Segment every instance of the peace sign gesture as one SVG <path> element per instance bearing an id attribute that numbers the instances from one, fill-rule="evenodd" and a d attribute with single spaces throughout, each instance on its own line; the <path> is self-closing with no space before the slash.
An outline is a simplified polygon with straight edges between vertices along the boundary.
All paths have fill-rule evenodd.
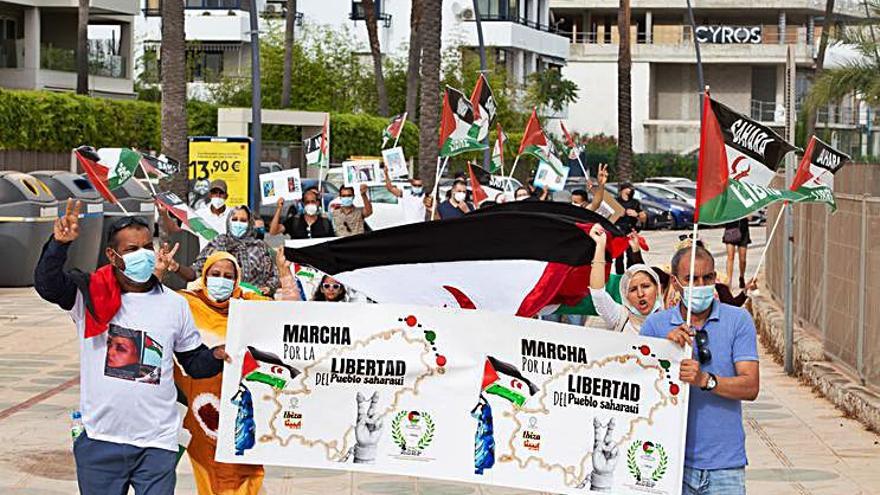
<path id="1" fill-rule="evenodd" d="M 66 210 L 64 215 L 55 220 L 53 231 L 54 238 L 58 243 L 66 244 L 76 240 L 79 234 L 79 215 L 81 210 L 82 204 L 79 200 L 75 201 L 70 197 L 66 204 Z"/>

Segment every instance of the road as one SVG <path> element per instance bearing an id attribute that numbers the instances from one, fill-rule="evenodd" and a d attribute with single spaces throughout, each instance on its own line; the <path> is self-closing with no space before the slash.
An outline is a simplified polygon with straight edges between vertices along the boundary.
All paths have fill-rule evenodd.
<path id="1" fill-rule="evenodd" d="M 78 346 L 69 317 L 62 311 L 40 300 L 32 289 L 0 289 L 0 494 L 63 495 L 77 493 L 69 430 L 69 412 L 78 404 Z M 762 389 L 757 401 L 744 405 L 749 463 L 746 482 L 751 493 L 782 495 L 880 494 L 880 438 L 843 414 L 798 381 L 783 374 L 779 365 L 762 350 L 761 359 Z M 267 494 L 369 494 L 392 495 L 416 493 L 437 495 L 504 494 L 530 493 L 525 491 L 404 477 L 357 474 L 340 471 L 268 468 L 265 486 Z M 648 263 L 668 263 L 680 232 L 654 232 L 646 235 L 652 248 L 646 256 Z M 178 494 L 195 495 L 190 465 L 184 460 L 178 468 Z M 763 243 L 764 229 L 752 228 L 754 244 L 750 252 L 748 273 L 752 273 Z M 700 232 L 713 254 L 723 250 L 720 228 Z M 724 271 L 724 261 L 719 258 L 718 269 Z"/>

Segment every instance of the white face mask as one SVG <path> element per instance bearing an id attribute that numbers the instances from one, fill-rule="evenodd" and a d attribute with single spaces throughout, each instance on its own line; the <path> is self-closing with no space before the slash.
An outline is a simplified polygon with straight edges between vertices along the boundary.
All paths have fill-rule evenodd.
<path id="1" fill-rule="evenodd" d="M 211 197 L 210 202 L 211 206 L 215 209 L 219 209 L 223 207 L 225 204 L 225 199 L 221 197 Z"/>
<path id="2" fill-rule="evenodd" d="M 454 193 L 454 199 L 458 202 L 462 202 L 465 200 L 466 196 L 466 192 L 462 192 L 460 191 Z"/>
<path id="3" fill-rule="evenodd" d="M 315 204 L 311 203 L 304 206 L 304 213 L 307 215 L 313 216 L 317 214 L 318 210 L 318 206 Z"/>

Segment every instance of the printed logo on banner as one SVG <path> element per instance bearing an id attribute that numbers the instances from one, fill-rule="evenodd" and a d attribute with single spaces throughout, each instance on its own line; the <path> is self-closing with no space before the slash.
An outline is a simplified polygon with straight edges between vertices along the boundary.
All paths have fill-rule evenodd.
<path id="1" fill-rule="evenodd" d="M 530 451 L 536 452 L 540 451 L 541 443 L 541 436 L 538 430 L 538 422 L 537 417 L 531 415 L 527 429 L 524 430 L 522 434 L 523 447 Z"/>
<path id="2" fill-rule="evenodd" d="M 290 408 L 283 411 L 283 423 L 286 428 L 293 431 L 297 431 L 302 429 L 302 414 L 296 410 L 299 400 L 295 397 L 291 397 L 289 403 Z"/>
<path id="3" fill-rule="evenodd" d="M 434 437 L 435 428 L 435 424 L 433 419 L 429 413 L 422 411 L 400 411 L 395 416 L 392 422 L 392 438 L 394 442 L 400 449 L 400 456 L 421 456 L 423 452 L 431 443 Z"/>
<path id="4" fill-rule="evenodd" d="M 636 440 L 631 445 L 627 451 L 627 467 L 630 474 L 635 478 L 636 486 L 652 488 L 665 476 L 668 465 L 668 457 L 664 448 L 661 444 L 649 441 Z"/>

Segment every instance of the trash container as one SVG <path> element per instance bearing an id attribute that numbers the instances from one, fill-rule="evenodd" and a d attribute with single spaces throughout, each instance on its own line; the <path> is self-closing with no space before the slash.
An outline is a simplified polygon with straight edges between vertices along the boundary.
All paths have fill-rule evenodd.
<path id="1" fill-rule="evenodd" d="M 49 188 L 39 180 L 30 175 L 17 172 L 5 171 L 0 173 L 0 257 L 3 261 L 3 268 L 0 272 L 0 287 L 17 287 L 33 285 L 33 274 L 41 252 L 42 247 L 52 234 L 54 222 L 58 215 L 58 204 Z"/>
<path id="2" fill-rule="evenodd" d="M 122 187 L 112 191 L 114 195 L 129 214 L 133 216 L 139 216 L 149 225 L 151 236 L 155 230 L 155 206 L 154 201 L 149 191 L 134 178 L 124 183 Z M 104 214 L 101 241 L 105 242 L 111 225 L 120 218 L 126 216 L 121 207 L 105 200 L 104 205 Z M 109 262 L 102 248 L 99 253 L 98 264 L 100 266 Z"/>
<path id="3" fill-rule="evenodd" d="M 96 269 L 99 253 L 103 248 L 102 232 L 103 224 L 103 199 L 89 181 L 76 174 L 65 171 L 37 171 L 30 174 L 44 182 L 58 201 L 59 215 L 64 214 L 68 197 L 82 202 L 79 225 L 79 237 L 70 247 L 68 251 L 68 259 L 64 269 L 68 270 L 76 268 L 86 272 L 91 272 Z"/>

